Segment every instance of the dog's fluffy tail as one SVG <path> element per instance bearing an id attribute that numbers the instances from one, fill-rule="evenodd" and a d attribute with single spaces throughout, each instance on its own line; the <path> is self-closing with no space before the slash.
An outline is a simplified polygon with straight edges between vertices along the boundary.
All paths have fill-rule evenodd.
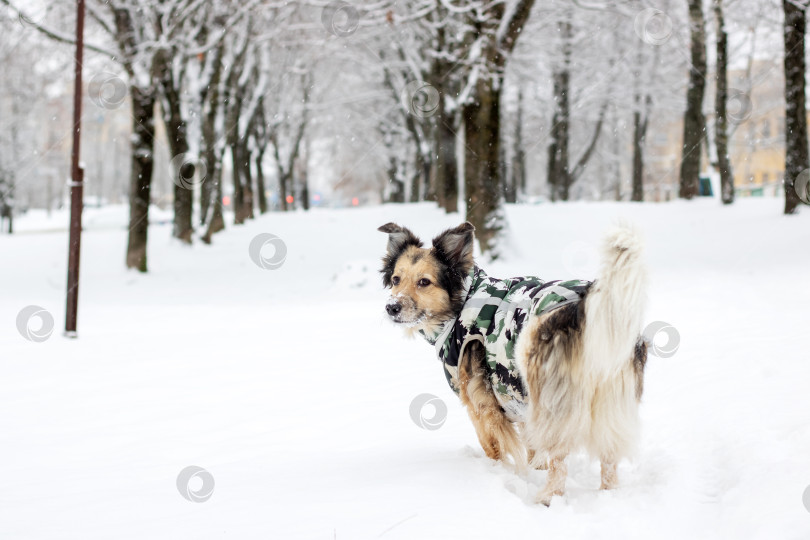
<path id="1" fill-rule="evenodd" d="M 604 376 L 616 374 L 630 359 L 641 330 L 647 291 L 647 272 L 642 260 L 643 242 L 637 229 L 628 223 L 619 223 L 611 229 L 605 237 L 602 256 L 602 269 L 585 301 L 584 357 L 594 373 Z"/>

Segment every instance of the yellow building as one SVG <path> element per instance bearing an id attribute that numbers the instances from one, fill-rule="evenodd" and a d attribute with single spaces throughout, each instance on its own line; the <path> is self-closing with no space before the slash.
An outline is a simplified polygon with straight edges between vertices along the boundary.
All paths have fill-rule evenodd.
<path id="1" fill-rule="evenodd" d="M 737 70 L 729 72 L 729 97 L 728 110 L 730 134 L 729 152 L 735 179 L 735 185 L 739 194 L 770 195 L 781 193 L 784 176 L 785 130 L 784 82 L 781 62 L 755 61 L 749 70 Z"/>
<path id="2" fill-rule="evenodd" d="M 737 193 L 741 196 L 782 194 L 784 176 L 785 128 L 784 82 L 781 63 L 777 61 L 755 61 L 749 69 L 729 71 L 729 97 L 727 108 L 729 123 L 729 150 Z M 682 111 L 656 111 L 650 121 L 645 148 L 645 199 L 653 201 L 669 200 L 677 196 L 679 181 L 683 134 Z M 704 100 L 709 141 L 714 145 L 714 81 L 710 77 Z M 701 147 L 701 175 L 712 176 L 718 174 L 707 156 L 707 144 Z"/>

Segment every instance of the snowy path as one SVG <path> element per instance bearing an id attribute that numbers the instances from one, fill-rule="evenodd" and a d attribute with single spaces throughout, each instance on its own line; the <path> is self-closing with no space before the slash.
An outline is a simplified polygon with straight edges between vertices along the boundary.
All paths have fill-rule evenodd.
<path id="1" fill-rule="evenodd" d="M 484 457 L 468 420 L 425 342 L 407 341 L 383 317 L 384 294 L 376 271 L 386 238 L 374 229 L 386 221 L 400 221 L 427 238 L 460 220 L 423 205 L 269 215 L 216 237 L 214 246 L 174 246 L 167 225 L 150 228 L 149 276 L 123 271 L 125 230 L 107 226 L 127 217 L 106 215 L 84 238 L 78 341 L 62 339 L 66 232 L 52 232 L 0 238 L 0 538 L 253 538 L 304 539 L 591 538 L 810 539 L 810 514 L 801 501 L 810 480 L 810 349 L 807 338 L 810 321 L 810 210 L 789 219 L 779 215 L 779 200 L 759 199 L 720 209 L 714 201 L 660 205 L 586 204 L 523 206 L 508 209 L 514 246 L 506 261 L 484 266 L 491 275 L 534 273 L 546 278 L 593 277 L 593 248 L 612 217 L 625 214 L 644 228 L 653 282 L 648 321 L 668 321 L 680 331 L 681 346 L 672 359 L 650 357 L 643 408 L 643 436 L 637 461 L 620 465 L 620 489 L 599 493 L 598 465 L 579 455 L 569 458 L 568 493 L 547 509 L 530 504 L 546 475 L 536 470 L 527 479 Z M 287 243 L 288 257 L 281 269 L 261 270 L 247 257 L 250 240 L 262 231 L 276 234 Z M 37 344 L 21 338 L 14 324 L 20 309 L 39 304 L 55 316 L 56 330 L 48 340 Z M 179 472 L 191 464 L 206 468 L 216 481 L 211 499 L 198 505 L 182 498 L 175 484 Z M 448 405 L 447 421 L 437 430 L 422 430 L 409 419 L 410 402 L 421 393 L 435 394 Z M 39 228 L 22 218 L 21 231 Z"/>

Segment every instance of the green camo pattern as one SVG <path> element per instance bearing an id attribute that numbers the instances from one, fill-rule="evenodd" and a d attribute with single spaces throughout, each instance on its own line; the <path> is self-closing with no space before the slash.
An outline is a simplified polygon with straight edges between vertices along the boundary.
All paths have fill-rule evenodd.
<path id="1" fill-rule="evenodd" d="M 523 419 L 527 396 L 515 359 L 517 337 L 530 316 L 544 313 L 570 303 L 579 301 L 592 282 L 583 280 L 557 281 L 545 281 L 531 276 L 500 279 L 490 277 L 476 266 L 467 278 L 468 292 L 465 303 L 457 319 L 449 322 L 435 335 L 422 334 L 436 349 L 450 387 L 458 394 L 458 362 L 465 346 L 472 340 L 479 340 L 485 345 L 487 374 L 495 395 L 503 409 L 514 422 Z"/>

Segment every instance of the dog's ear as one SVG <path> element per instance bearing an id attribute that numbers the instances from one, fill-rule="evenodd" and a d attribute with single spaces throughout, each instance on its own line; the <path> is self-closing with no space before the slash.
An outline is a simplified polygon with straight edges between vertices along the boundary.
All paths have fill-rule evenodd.
<path id="1" fill-rule="evenodd" d="M 378 230 L 388 234 L 389 238 L 387 246 L 387 251 L 388 255 L 397 255 L 410 245 L 414 245 L 418 247 L 422 246 L 421 240 L 417 237 L 408 229 L 400 226 L 394 223 L 388 223 L 379 227 Z"/>
<path id="2" fill-rule="evenodd" d="M 471 223 L 466 222 L 454 228 L 445 231 L 433 239 L 433 245 L 437 258 L 464 276 L 473 268 L 473 242 L 474 238 L 473 234 L 475 229 Z"/>
<path id="3" fill-rule="evenodd" d="M 378 230 L 388 234 L 387 254 L 383 259 L 383 268 L 380 270 L 383 275 L 383 284 L 387 287 L 391 286 L 391 278 L 399 255 L 409 246 L 423 247 L 422 241 L 409 230 L 394 223 L 388 223 L 379 227 Z"/>

